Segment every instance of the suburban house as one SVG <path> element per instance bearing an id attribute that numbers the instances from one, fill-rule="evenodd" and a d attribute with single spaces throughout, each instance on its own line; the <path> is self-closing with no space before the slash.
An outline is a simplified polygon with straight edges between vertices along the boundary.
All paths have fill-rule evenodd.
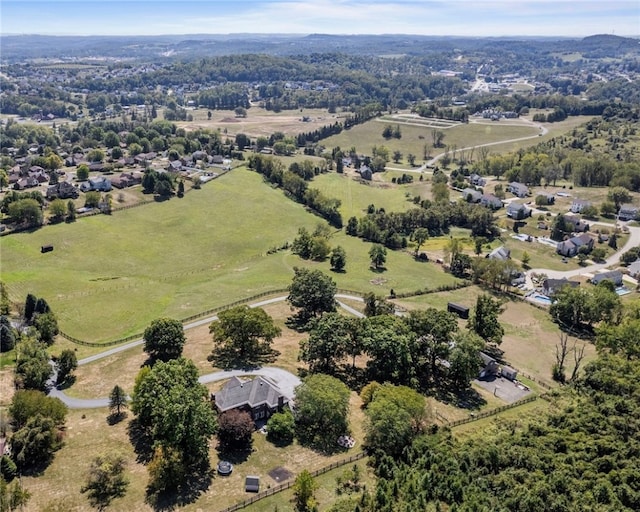
<path id="1" fill-rule="evenodd" d="M 628 203 L 620 206 L 618 214 L 618 219 L 622 221 L 634 220 L 637 218 L 640 211 L 640 207 Z"/>
<path id="2" fill-rule="evenodd" d="M 502 201 L 494 195 L 490 194 L 483 194 L 480 199 L 480 204 L 486 207 L 493 209 L 500 209 L 503 205 Z"/>
<path id="3" fill-rule="evenodd" d="M 640 278 L 640 260 L 636 260 L 627 267 L 630 276 L 636 279 Z"/>
<path id="4" fill-rule="evenodd" d="M 605 280 L 609 280 L 613 282 L 614 286 L 621 286 L 622 284 L 623 276 L 621 272 L 617 270 L 612 270 L 614 271 L 609 271 L 598 273 L 593 276 L 590 281 L 592 284 L 596 285 Z"/>
<path id="5" fill-rule="evenodd" d="M 551 297 L 559 290 L 565 286 L 577 287 L 581 284 L 576 281 L 570 281 L 566 278 L 560 279 L 549 279 L 544 279 L 543 286 L 543 292 L 546 296 Z"/>
<path id="6" fill-rule="evenodd" d="M 486 185 L 486 179 L 475 173 L 474 173 L 469 176 L 469 181 L 471 185 L 478 186 L 482 187 Z"/>
<path id="7" fill-rule="evenodd" d="M 540 196 L 546 199 L 546 203 L 547 205 L 551 205 L 555 204 L 555 196 L 552 194 L 538 194 L 538 196 L 536 196 L 536 198 Z"/>
<path id="8" fill-rule="evenodd" d="M 590 225 L 581 219 L 579 214 L 569 213 L 562 216 L 568 228 L 569 226 L 573 232 L 585 232 L 589 230 Z"/>
<path id="9" fill-rule="evenodd" d="M 142 181 L 143 174 L 139 172 L 130 172 L 126 173 L 122 173 L 118 176 L 110 179 L 112 186 L 120 189 L 129 187 L 135 185 L 140 184 Z"/>
<path id="10" fill-rule="evenodd" d="M 359 169 L 358 171 L 362 179 L 369 181 L 371 181 L 372 180 L 373 172 L 370 167 L 366 166 L 367 165 L 362 165 Z"/>
<path id="11" fill-rule="evenodd" d="M 107 192 L 112 189 L 111 181 L 103 176 L 94 177 L 88 179 L 90 180 L 81 183 L 80 188 L 83 192 L 94 191 L 102 191 Z"/>
<path id="12" fill-rule="evenodd" d="M 46 197 L 49 201 L 50 200 L 58 198 L 63 199 L 75 199 L 79 197 L 79 192 L 77 188 L 72 184 L 68 182 L 59 182 L 58 184 L 52 185 L 47 188 Z"/>
<path id="13" fill-rule="evenodd" d="M 570 211 L 574 213 L 581 213 L 584 209 L 585 208 L 591 206 L 592 204 L 590 201 L 578 199 L 574 199 L 570 207 Z"/>
<path id="14" fill-rule="evenodd" d="M 479 373 L 479 379 L 486 378 L 497 375 L 499 369 L 499 365 L 497 361 L 493 358 L 487 354 L 483 352 L 479 352 L 479 355 L 482 361 L 481 369 Z"/>
<path id="15" fill-rule="evenodd" d="M 582 234 L 571 238 L 557 244 L 556 251 L 563 256 L 568 257 L 574 256 L 579 252 L 581 247 L 586 246 L 589 252 L 593 249 L 594 241 L 590 235 L 586 233 L 582 233 Z"/>
<path id="16" fill-rule="evenodd" d="M 520 204 L 512 202 L 508 204 L 506 210 L 507 216 L 516 220 L 521 220 L 530 216 L 531 214 L 531 210 L 527 208 L 524 204 Z"/>
<path id="17" fill-rule="evenodd" d="M 476 203 L 481 202 L 482 192 L 472 188 L 465 188 L 462 192 L 462 198 L 466 201 L 472 203 Z"/>
<path id="18" fill-rule="evenodd" d="M 266 420 L 273 414 L 282 410 L 284 406 L 288 403 L 288 399 L 282 393 L 275 383 L 266 377 L 260 376 L 250 380 L 242 380 L 237 377 L 233 377 L 225 384 L 221 390 L 211 396 L 219 413 L 235 409 L 243 410 L 250 413 L 254 421 Z"/>
<path id="19" fill-rule="evenodd" d="M 486 258 L 490 259 L 494 259 L 498 260 L 503 261 L 510 259 L 510 250 L 504 246 L 500 246 L 489 253 Z"/>
<path id="20" fill-rule="evenodd" d="M 521 198 L 526 197 L 529 193 L 529 187 L 524 184 L 517 182 L 511 182 L 506 189 L 513 194 Z"/>

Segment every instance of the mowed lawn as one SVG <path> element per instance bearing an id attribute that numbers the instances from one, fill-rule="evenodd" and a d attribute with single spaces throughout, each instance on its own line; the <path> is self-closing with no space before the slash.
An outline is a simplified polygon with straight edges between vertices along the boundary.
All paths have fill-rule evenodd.
<path id="1" fill-rule="evenodd" d="M 167 202 L 150 204 L 105 216 L 101 215 L 80 219 L 76 223 L 47 226 L 34 232 L 2 236 L 2 278 L 7 284 L 12 300 L 21 303 L 28 292 L 45 298 L 58 316 L 61 329 L 69 335 L 88 341 L 107 341 L 142 332 L 152 319 L 165 316 L 181 319 L 267 291 L 286 288 L 291 281 L 294 266 L 307 266 L 329 272 L 329 262 L 306 262 L 286 250 L 267 255 L 268 250 L 292 241 L 301 226 L 311 230 L 324 221 L 263 182 L 260 176 L 242 167 L 203 186 L 201 190 L 189 191 L 183 199 L 174 198 Z M 388 294 L 391 289 L 402 292 L 454 282 L 453 278 L 432 265 L 416 263 L 408 252 L 389 252 L 385 272 L 373 272 L 369 267 L 369 244 L 338 231 L 330 241 L 332 246 L 341 245 L 346 249 L 348 262 L 345 273 L 331 273 L 340 288 Z M 365 196 L 376 188 L 362 186 L 363 196 L 357 200 L 363 204 L 374 203 L 383 196 Z M 54 244 L 54 252 L 40 254 L 40 245 Z"/>

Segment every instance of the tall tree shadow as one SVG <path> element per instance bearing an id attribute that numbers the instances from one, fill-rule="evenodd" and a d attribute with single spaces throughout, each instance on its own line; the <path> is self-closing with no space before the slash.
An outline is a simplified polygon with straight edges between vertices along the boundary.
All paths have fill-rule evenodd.
<path id="1" fill-rule="evenodd" d="M 471 387 L 463 390 L 457 390 L 447 387 L 442 387 L 438 386 L 434 391 L 435 398 L 444 403 L 452 405 L 459 408 L 471 410 L 476 410 L 487 404 L 486 400 L 476 390 Z"/>
<path id="2" fill-rule="evenodd" d="M 130 441 L 136 454 L 136 461 L 143 464 L 148 464 L 151 460 L 153 456 L 153 441 L 148 431 L 139 424 L 138 420 L 134 418 L 128 424 L 127 431 Z"/>
<path id="3" fill-rule="evenodd" d="M 151 489 L 147 488 L 146 502 L 156 511 L 160 512 L 177 510 L 189 504 L 193 503 L 204 493 L 209 489 L 214 476 L 214 471 L 207 465 L 202 464 L 200 465 L 191 467 L 184 483 L 175 489 L 159 492 L 155 492 Z"/>

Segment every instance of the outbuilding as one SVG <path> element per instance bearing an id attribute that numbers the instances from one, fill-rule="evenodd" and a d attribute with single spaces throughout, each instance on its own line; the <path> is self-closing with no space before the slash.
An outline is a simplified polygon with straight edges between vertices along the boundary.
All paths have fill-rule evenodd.
<path id="1" fill-rule="evenodd" d="M 517 370 L 511 367 L 507 366 L 502 366 L 501 369 L 501 376 L 509 380 L 514 381 L 517 379 L 517 374 L 518 374 Z"/>
<path id="2" fill-rule="evenodd" d="M 258 476 L 254 476 L 250 475 L 246 477 L 245 482 L 245 491 L 248 492 L 259 492 L 260 482 L 260 477 Z"/>
<path id="3" fill-rule="evenodd" d="M 448 302 L 447 307 L 447 311 L 455 314 L 461 318 L 465 319 L 469 319 L 469 307 L 462 305 L 456 303 Z"/>

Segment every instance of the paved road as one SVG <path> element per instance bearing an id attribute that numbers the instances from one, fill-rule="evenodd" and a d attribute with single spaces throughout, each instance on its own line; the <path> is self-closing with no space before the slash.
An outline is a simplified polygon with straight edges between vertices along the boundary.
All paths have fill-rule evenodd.
<path id="1" fill-rule="evenodd" d="M 198 381 L 204 384 L 226 379 L 236 376 L 245 375 L 260 375 L 268 377 L 274 381 L 289 399 L 293 398 L 295 387 L 300 384 L 300 378 L 282 369 L 273 367 L 264 367 L 245 371 L 241 370 L 220 371 L 200 376 Z M 71 409 L 83 409 L 109 407 L 109 398 L 83 399 L 71 397 L 55 386 L 56 375 L 55 372 L 49 382 L 49 396 L 58 398 Z M 84 365 L 138 346 L 143 344 L 144 340 L 140 339 L 80 360 L 77 365 Z M 208 324 L 218 319 L 217 315 L 213 315 L 184 325 L 184 330 Z M 260 307 L 287 300 L 287 296 L 279 296 L 251 304 L 251 308 Z M 338 301 L 339 306 L 357 317 L 365 316 L 355 309 Z M 337 293 L 336 298 L 348 299 L 363 302 L 361 297 Z"/>

